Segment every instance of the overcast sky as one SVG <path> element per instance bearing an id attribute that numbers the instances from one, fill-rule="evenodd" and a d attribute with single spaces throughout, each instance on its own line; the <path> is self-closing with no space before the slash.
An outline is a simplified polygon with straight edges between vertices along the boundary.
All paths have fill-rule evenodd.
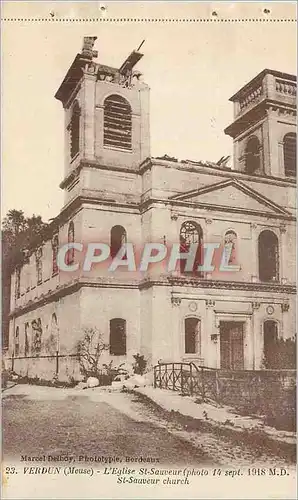
<path id="1" fill-rule="evenodd" d="M 138 65 L 151 89 L 151 150 L 153 157 L 166 153 L 181 159 L 206 160 L 217 161 L 221 156 L 232 154 L 232 139 L 224 135 L 223 129 L 233 120 L 233 110 L 228 98 L 265 67 L 296 74 L 296 24 L 291 22 L 251 23 L 150 23 L 146 22 L 132 23 L 65 23 L 27 22 L 4 22 L 3 35 L 2 127 L 3 131 L 2 148 L 3 182 L 2 215 L 12 208 L 24 210 L 27 215 L 41 214 L 45 220 L 56 215 L 63 205 L 63 193 L 58 186 L 63 177 L 63 109 L 61 103 L 53 97 L 74 57 L 80 51 L 83 35 L 97 35 L 96 48 L 99 53 L 98 62 L 119 67 L 128 54 L 145 39 L 142 49 L 144 56 Z M 197 8 L 213 10 L 215 4 L 193 4 L 196 16 L 202 17 L 202 13 Z M 76 15 L 75 4 L 69 3 L 63 11 L 64 15 Z M 49 10 L 58 8 L 59 3 L 43 3 L 43 8 Z M 235 15 L 235 4 L 226 4 L 224 13 L 231 12 Z M 136 8 L 130 5 L 129 17 L 140 15 Z M 258 5 L 259 11 L 270 4 L 275 8 L 275 4 L 266 2 Z M 181 11 L 189 18 L 191 4 Z M 284 18 L 289 17 L 287 10 L 281 10 Z"/>

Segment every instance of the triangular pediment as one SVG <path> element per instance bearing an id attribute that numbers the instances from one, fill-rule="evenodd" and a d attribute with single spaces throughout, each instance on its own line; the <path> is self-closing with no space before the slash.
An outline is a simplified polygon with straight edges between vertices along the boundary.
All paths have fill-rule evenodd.
<path id="1" fill-rule="evenodd" d="M 246 185 L 239 181 L 232 179 L 209 185 L 188 192 L 176 194 L 170 198 L 173 202 L 183 202 L 220 209 L 220 208 L 247 212 L 286 216 L 291 214 L 282 207 Z"/>

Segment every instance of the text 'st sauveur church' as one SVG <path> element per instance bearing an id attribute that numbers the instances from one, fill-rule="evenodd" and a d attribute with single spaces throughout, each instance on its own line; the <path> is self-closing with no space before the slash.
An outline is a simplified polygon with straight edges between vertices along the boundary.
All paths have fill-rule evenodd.
<path id="1" fill-rule="evenodd" d="M 9 354 L 14 357 L 14 369 L 18 374 L 51 379 L 55 373 L 55 355 L 75 354 L 75 346 L 86 328 L 97 328 L 110 347 L 104 358 L 119 363 L 131 360 L 136 352 L 144 355 L 148 363 L 192 361 L 198 365 L 235 370 L 263 368 L 267 350 L 278 337 L 292 337 L 295 332 L 295 271 L 296 77 L 282 72 L 265 69 L 231 97 L 234 108 L 234 121 L 224 130 L 234 142 L 233 166 L 228 169 L 225 157 L 219 163 L 175 159 L 167 155 L 158 158 L 150 157 L 149 106 L 149 87 L 134 68 L 143 54 L 134 50 L 119 69 L 96 62 L 97 53 L 93 49 L 96 37 L 85 37 L 82 52 L 76 56 L 55 96 L 63 105 L 65 124 L 65 172 L 60 186 L 64 191 L 64 206 L 51 225 L 51 238 L 33 251 L 12 276 L 9 346 Z M 57 251 L 65 242 L 101 242 L 110 244 L 112 258 L 124 242 L 132 242 L 138 253 L 149 242 L 171 245 L 178 242 L 184 250 L 191 243 L 213 242 L 231 250 L 229 263 L 241 266 L 238 272 L 223 272 L 216 268 L 211 272 L 186 272 L 182 259 L 176 271 L 167 271 L 162 262 L 151 266 L 144 273 L 128 271 L 125 266 L 109 273 L 106 265 L 98 265 L 85 272 L 81 266 L 74 272 L 60 271 L 57 264 Z M 80 378 L 77 359 L 65 356 L 60 358 L 59 379 Z M 82 259 L 79 251 L 68 251 L 67 264 L 72 265 Z"/>

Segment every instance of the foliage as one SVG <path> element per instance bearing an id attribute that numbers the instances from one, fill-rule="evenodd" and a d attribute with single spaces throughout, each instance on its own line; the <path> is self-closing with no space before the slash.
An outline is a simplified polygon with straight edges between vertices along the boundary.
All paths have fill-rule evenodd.
<path id="1" fill-rule="evenodd" d="M 60 388 L 64 388 L 73 387 L 76 385 L 76 381 L 73 378 L 69 377 L 69 381 L 65 382 L 59 381 L 56 375 L 53 376 L 52 380 L 46 380 L 41 378 L 37 376 L 33 377 L 28 377 L 27 375 L 25 376 L 19 376 L 17 382 L 19 384 L 25 384 L 43 386 Z"/>
<path id="2" fill-rule="evenodd" d="M 46 237 L 46 233 L 50 226 L 42 221 L 42 218 L 33 214 L 32 217 L 25 217 L 24 212 L 20 210 L 10 210 L 4 219 L 2 225 L 2 312 L 3 310 L 2 319 L 3 345 L 8 345 L 8 329 L 9 321 L 8 317 L 10 305 L 11 274 L 17 266 L 21 266 L 28 256 L 30 252 L 36 246 Z"/>
<path id="3" fill-rule="evenodd" d="M 103 364 L 103 367 L 105 372 L 102 376 L 102 381 L 100 378 L 100 385 L 110 385 L 113 380 L 119 375 L 126 375 L 127 377 L 127 372 L 128 371 L 123 368 L 125 364 L 126 363 L 121 363 L 120 365 L 116 366 L 114 366 L 114 364 L 112 360 L 107 364 Z"/>
<path id="4" fill-rule="evenodd" d="M 43 222 L 41 216 L 32 215 L 32 217 L 25 217 L 24 212 L 20 210 L 10 210 L 4 219 L 2 225 L 2 237 L 3 245 L 2 249 L 3 255 L 3 259 L 5 263 L 5 269 L 11 274 L 15 267 L 22 264 L 26 258 L 26 255 L 31 251 L 45 239 L 49 225 Z"/>
<path id="5" fill-rule="evenodd" d="M 99 367 L 99 361 L 102 353 L 109 349 L 109 345 L 103 342 L 101 335 L 96 328 L 87 328 L 83 330 L 84 334 L 83 338 L 77 342 L 76 351 L 79 357 L 79 361 L 82 374 L 86 378 L 92 376 L 97 378 L 101 375 L 101 371 Z"/>
<path id="6" fill-rule="evenodd" d="M 138 352 L 137 354 L 133 356 L 135 360 L 134 364 L 133 365 L 133 369 L 135 374 L 143 375 L 145 371 L 147 364 L 147 360 L 144 359 L 144 355 L 140 355 Z"/>
<path id="7" fill-rule="evenodd" d="M 266 398 L 263 403 L 264 409 L 265 419 L 264 421 L 265 425 L 273 426 L 277 429 L 290 431 L 295 432 L 296 430 L 296 386 L 283 391 L 282 394 L 276 392 L 272 394 L 271 398 Z"/>
<path id="8" fill-rule="evenodd" d="M 264 364 L 265 368 L 276 369 L 296 369 L 296 336 L 293 337 L 285 339 L 283 338 L 278 338 L 274 343 L 273 341 L 266 353 L 266 357 L 264 359 Z"/>
<path id="9" fill-rule="evenodd" d="M 113 378 L 118 375 L 121 370 L 121 367 L 125 364 L 123 363 L 118 366 L 119 367 L 114 366 L 114 363 L 112 359 L 109 363 L 105 363 L 104 362 L 103 367 L 106 373 L 109 377 Z"/>

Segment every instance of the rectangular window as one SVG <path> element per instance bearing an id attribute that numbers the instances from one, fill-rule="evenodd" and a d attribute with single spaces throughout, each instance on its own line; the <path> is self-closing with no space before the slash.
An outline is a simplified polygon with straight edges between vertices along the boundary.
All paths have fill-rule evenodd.
<path id="1" fill-rule="evenodd" d="M 198 354 L 200 350 L 200 320 L 197 318 L 185 318 L 185 354 Z"/>
<path id="2" fill-rule="evenodd" d="M 113 318 L 110 322 L 110 355 L 126 355 L 126 321 L 121 318 Z"/>

